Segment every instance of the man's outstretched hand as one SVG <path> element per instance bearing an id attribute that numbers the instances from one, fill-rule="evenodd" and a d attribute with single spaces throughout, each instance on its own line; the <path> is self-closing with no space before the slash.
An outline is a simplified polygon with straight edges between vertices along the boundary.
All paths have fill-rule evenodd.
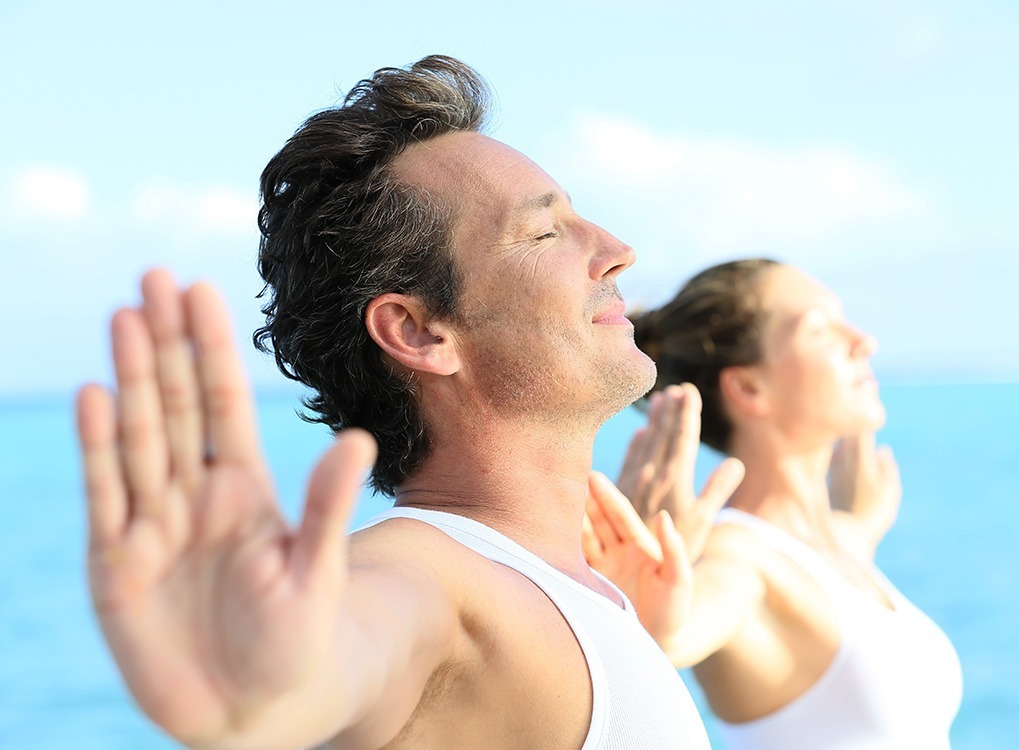
<path id="1" fill-rule="evenodd" d="M 314 470 L 300 527 L 291 529 L 278 510 L 269 473 L 261 453 L 253 405 L 224 304 L 212 287 L 201 283 L 181 291 L 167 272 L 156 270 L 143 277 L 143 306 L 116 312 L 111 327 L 117 390 L 113 393 L 93 384 L 81 389 L 76 407 L 89 510 L 89 577 L 96 611 L 109 646 L 136 701 L 152 719 L 180 740 L 195 747 L 297 747 L 326 739 L 331 728 L 320 724 L 321 706 L 338 701 L 336 672 L 342 668 L 345 621 L 341 604 L 347 580 L 345 529 L 361 483 L 376 453 L 373 440 L 357 429 L 343 434 Z"/>

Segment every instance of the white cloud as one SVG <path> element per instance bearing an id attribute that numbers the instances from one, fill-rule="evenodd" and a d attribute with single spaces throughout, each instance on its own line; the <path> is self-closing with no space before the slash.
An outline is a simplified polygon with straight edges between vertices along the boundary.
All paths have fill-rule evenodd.
<path id="1" fill-rule="evenodd" d="M 85 218 L 90 209 L 90 192 L 88 184 L 83 176 L 67 168 L 41 165 L 31 165 L 23 168 L 14 175 L 10 185 L 11 200 L 9 208 L 17 220 L 53 220 L 63 222 L 74 222 Z"/>
<path id="2" fill-rule="evenodd" d="M 165 225 L 179 229 L 213 233 L 249 235 L 255 232 L 258 207 L 256 198 L 229 186 L 212 186 L 199 189 L 191 189 L 164 182 L 151 182 L 138 190 L 133 200 L 133 214 L 144 225 Z"/>
<path id="3" fill-rule="evenodd" d="M 924 199 L 901 183 L 885 166 L 841 146 L 768 147 L 737 139 L 714 139 L 658 133 L 627 119 L 587 114 L 577 124 L 572 176 L 620 195 L 637 196 L 644 206 L 668 224 L 668 230 L 686 237 L 703 251 L 746 252 L 772 244 L 810 246 L 856 225 L 878 223 L 921 215 L 926 208 Z"/>

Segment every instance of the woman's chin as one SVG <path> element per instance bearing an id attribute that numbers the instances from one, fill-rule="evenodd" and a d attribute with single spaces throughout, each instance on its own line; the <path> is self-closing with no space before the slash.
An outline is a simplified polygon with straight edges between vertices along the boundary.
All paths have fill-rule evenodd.
<path id="1" fill-rule="evenodd" d="M 887 420 L 887 414 L 885 408 L 882 403 L 878 402 L 870 406 L 862 416 L 861 422 L 864 424 L 860 431 L 878 431 L 884 426 Z"/>
<path id="2" fill-rule="evenodd" d="M 838 431 L 840 436 L 846 436 L 878 431 L 886 424 L 886 410 L 881 403 L 877 402 L 855 412 L 852 418 L 846 420 Z"/>

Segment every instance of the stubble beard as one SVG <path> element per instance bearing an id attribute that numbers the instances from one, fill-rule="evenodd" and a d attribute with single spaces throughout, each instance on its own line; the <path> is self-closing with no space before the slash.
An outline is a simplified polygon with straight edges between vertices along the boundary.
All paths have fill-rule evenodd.
<path id="1" fill-rule="evenodd" d="M 625 343 L 614 344 L 608 352 L 590 352 L 581 362 L 569 355 L 583 349 L 576 344 L 576 332 L 556 324 L 549 324 L 541 337 L 556 344 L 533 352 L 531 357 L 524 351 L 507 346 L 505 341 L 532 341 L 537 335 L 534 329 L 503 331 L 494 336 L 479 336 L 473 353 L 472 360 L 483 364 L 476 374 L 480 398 L 491 411 L 501 416 L 546 424 L 558 431 L 596 431 L 604 422 L 648 392 L 656 381 L 655 363 L 629 341 L 633 351 L 626 351 Z"/>

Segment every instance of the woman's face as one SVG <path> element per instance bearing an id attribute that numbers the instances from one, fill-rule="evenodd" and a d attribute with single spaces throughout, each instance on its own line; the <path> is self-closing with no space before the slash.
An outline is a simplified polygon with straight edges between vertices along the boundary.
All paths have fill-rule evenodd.
<path id="1" fill-rule="evenodd" d="M 869 361 L 876 350 L 877 340 L 847 323 L 839 298 L 816 280 L 792 267 L 778 266 L 763 273 L 760 289 L 765 318 L 762 334 L 762 362 L 755 368 L 762 379 L 768 401 L 768 416 L 787 437 L 797 443 L 825 442 L 850 434 L 879 429 L 885 422 L 885 411 Z"/>

